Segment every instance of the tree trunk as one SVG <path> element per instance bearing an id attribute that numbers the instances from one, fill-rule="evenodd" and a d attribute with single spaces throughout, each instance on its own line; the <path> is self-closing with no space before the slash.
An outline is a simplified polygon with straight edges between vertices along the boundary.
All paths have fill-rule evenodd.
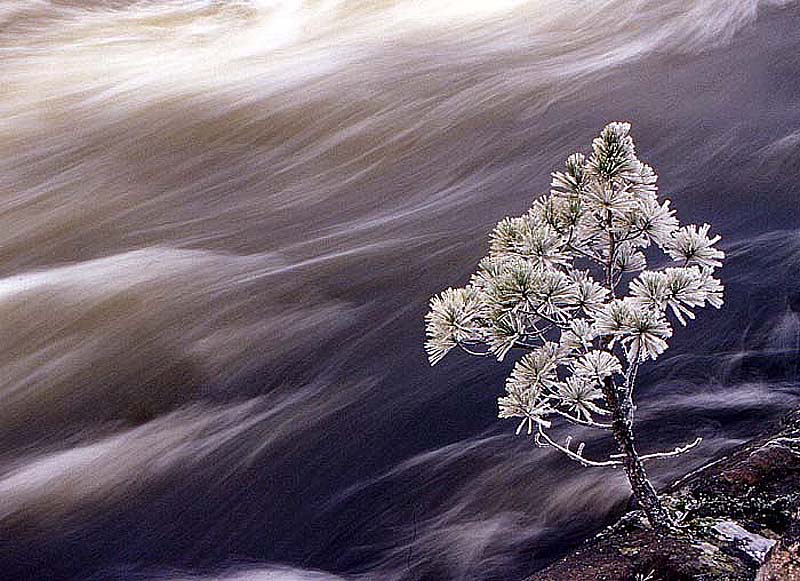
<path id="1" fill-rule="evenodd" d="M 612 416 L 612 431 L 622 457 L 623 467 L 637 502 L 645 513 L 651 525 L 657 529 L 669 529 L 672 523 L 670 518 L 657 496 L 655 490 L 649 480 L 643 463 L 640 459 L 635 449 L 632 423 L 631 402 L 627 397 L 620 398 L 620 394 L 614 380 L 608 377 L 603 383 L 603 393 Z"/>

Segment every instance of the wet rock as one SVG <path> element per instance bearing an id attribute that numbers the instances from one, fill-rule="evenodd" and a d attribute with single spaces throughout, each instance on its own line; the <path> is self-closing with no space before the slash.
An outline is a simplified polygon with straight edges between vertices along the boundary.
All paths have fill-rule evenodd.
<path id="1" fill-rule="evenodd" d="M 794 522 L 780 540 L 770 551 L 767 555 L 763 566 L 759 569 L 756 579 L 758 581 L 800 581 L 800 513 L 796 513 Z"/>
<path id="2" fill-rule="evenodd" d="M 688 581 L 697 579 L 725 581 L 751 581 L 756 569 L 749 564 L 726 553 L 713 544 L 684 537 L 659 534 L 643 528 L 639 530 L 617 530 L 604 538 L 598 539 L 558 562 L 530 577 L 528 581 L 615 581 L 619 580 L 644 581 Z"/>
<path id="3" fill-rule="evenodd" d="M 763 563 L 768 552 L 776 543 L 776 541 L 748 531 L 735 522 L 725 520 L 714 525 L 713 530 L 719 534 L 722 540 L 733 543 L 749 556 L 755 562 L 759 564 Z"/>
<path id="4" fill-rule="evenodd" d="M 664 502 L 680 521 L 680 528 L 671 534 L 657 533 L 649 528 L 639 513 L 630 513 L 566 557 L 530 577 L 528 581 L 617 581 L 680 581 L 686 579 L 721 580 L 800 581 L 800 409 L 782 420 L 781 424 L 760 437 L 679 480 L 663 491 Z"/>

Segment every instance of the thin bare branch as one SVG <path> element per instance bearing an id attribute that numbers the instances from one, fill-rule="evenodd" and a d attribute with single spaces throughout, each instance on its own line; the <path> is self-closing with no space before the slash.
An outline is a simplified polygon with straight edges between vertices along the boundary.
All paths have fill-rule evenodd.
<path id="1" fill-rule="evenodd" d="M 542 313 L 536 308 L 532 314 L 546 321 L 551 324 L 551 325 L 560 329 L 565 330 L 570 327 L 566 324 L 558 321 Z"/>
<path id="2" fill-rule="evenodd" d="M 567 446 L 563 446 L 557 443 L 545 433 L 541 425 L 539 425 L 535 440 L 536 444 L 541 447 L 550 446 L 561 452 L 571 459 L 576 461 L 584 466 L 591 467 L 616 466 L 621 466 L 623 461 L 610 459 L 601 461 L 588 459 L 582 455 L 583 443 L 578 448 L 578 452 L 572 450 L 568 447 L 569 441 L 567 442 Z M 541 444 L 543 439 L 546 444 Z"/>
<path id="3" fill-rule="evenodd" d="M 592 420 L 586 420 L 572 415 L 557 409 L 553 409 L 553 412 L 563 417 L 573 423 L 580 425 L 589 427 L 593 427 L 603 429 L 611 429 L 611 424 L 603 423 Z"/>
<path id="4" fill-rule="evenodd" d="M 698 437 L 691 443 L 681 447 L 676 447 L 673 451 L 655 453 L 643 455 L 639 457 L 641 461 L 673 457 L 680 455 L 696 447 L 702 442 L 702 438 Z M 624 457 L 624 454 L 612 454 L 610 458 L 619 458 Z"/>
<path id="5" fill-rule="evenodd" d="M 595 255 L 589 253 L 577 247 L 570 243 L 567 246 L 568 249 L 586 258 L 591 260 L 597 264 L 604 267 L 605 263 L 601 258 Z"/>
<path id="6" fill-rule="evenodd" d="M 461 343 L 458 343 L 458 347 L 467 353 L 474 356 L 485 357 L 492 355 L 489 351 L 483 352 L 473 351 Z"/>

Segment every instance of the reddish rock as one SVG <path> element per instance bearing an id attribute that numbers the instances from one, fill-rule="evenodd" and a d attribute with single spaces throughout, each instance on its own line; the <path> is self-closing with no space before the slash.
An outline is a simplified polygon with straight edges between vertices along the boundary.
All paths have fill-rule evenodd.
<path id="1" fill-rule="evenodd" d="M 764 564 L 758 572 L 756 581 L 800 581 L 800 513 L 795 513 L 796 520 L 780 540 L 767 555 Z"/>
<path id="2" fill-rule="evenodd" d="M 772 581 L 800 581 L 800 425 L 800 410 L 785 418 L 774 430 L 679 480 L 664 491 L 665 501 L 675 512 L 684 515 L 682 531 L 674 534 L 657 534 L 648 527 L 637 513 L 632 513 L 566 557 L 531 576 L 528 581 L 676 581 L 695 579 L 727 581 L 747 580 Z"/>

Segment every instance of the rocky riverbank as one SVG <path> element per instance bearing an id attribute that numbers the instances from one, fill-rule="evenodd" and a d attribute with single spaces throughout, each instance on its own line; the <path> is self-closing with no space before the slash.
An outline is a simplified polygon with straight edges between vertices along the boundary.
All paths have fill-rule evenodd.
<path id="1" fill-rule="evenodd" d="M 680 530 L 668 535 L 656 533 L 647 527 L 640 513 L 631 512 L 569 555 L 530 577 L 527 581 L 612 581 L 621 580 L 644 581 L 720 580 L 731 581 L 785 581 L 800 580 L 800 409 L 787 416 L 774 428 L 758 438 L 679 480 L 663 491 L 665 501 L 680 522 Z"/>

